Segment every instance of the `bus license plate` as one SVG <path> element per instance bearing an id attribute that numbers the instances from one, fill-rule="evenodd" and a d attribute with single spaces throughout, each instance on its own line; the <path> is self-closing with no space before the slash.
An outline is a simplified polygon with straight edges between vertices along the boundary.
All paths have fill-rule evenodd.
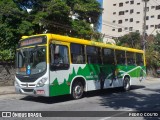
<path id="1" fill-rule="evenodd" d="M 37 90 L 37 92 L 35 93 L 40 94 L 45 94 L 44 90 Z"/>

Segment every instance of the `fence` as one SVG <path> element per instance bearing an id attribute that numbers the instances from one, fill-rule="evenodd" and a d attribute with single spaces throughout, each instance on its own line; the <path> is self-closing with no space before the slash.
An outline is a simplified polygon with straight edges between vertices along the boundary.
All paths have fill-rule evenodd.
<path id="1" fill-rule="evenodd" d="M 14 85 L 12 84 L 14 84 L 15 74 L 15 62 L 13 61 L 0 61 L 0 86 Z"/>

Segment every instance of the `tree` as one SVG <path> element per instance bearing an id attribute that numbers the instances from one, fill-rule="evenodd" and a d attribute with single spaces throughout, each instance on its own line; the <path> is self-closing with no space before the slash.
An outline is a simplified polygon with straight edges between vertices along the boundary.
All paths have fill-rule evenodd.
<path id="1" fill-rule="evenodd" d="M 156 51 L 160 53 L 160 33 L 156 33 L 158 34 L 155 36 L 155 46 L 154 47 Z"/>
<path id="2" fill-rule="evenodd" d="M 118 39 L 118 45 L 129 47 L 136 48 L 140 48 L 141 38 L 140 34 L 137 32 L 133 32 L 128 34 L 127 34 L 123 36 Z"/>
<path id="3" fill-rule="evenodd" d="M 98 18 L 101 13 L 102 13 L 102 9 L 100 8 L 100 4 L 95 0 L 41 0 L 1 0 L 0 3 L 0 43 L 1 47 L 0 48 L 0 60 L 3 59 L 9 59 L 14 57 L 14 53 L 13 56 L 9 55 L 12 52 L 14 52 L 19 40 L 24 35 L 29 35 L 42 33 L 48 31 L 49 33 L 53 33 L 58 34 L 71 36 L 75 37 L 88 39 L 95 38 L 97 38 L 93 36 L 98 33 L 97 32 L 95 28 L 98 24 Z M 94 24 L 93 27 L 91 27 L 91 24 Z"/>
<path id="4" fill-rule="evenodd" d="M 14 54 L 12 55 L 5 55 L 8 53 L 14 52 L 16 45 L 18 42 L 21 36 L 25 34 L 27 35 L 32 34 L 34 30 L 33 30 L 31 22 L 30 22 L 27 20 L 26 19 L 27 14 L 25 14 L 25 12 L 20 10 L 15 3 L 11 0 L 1 0 L 0 3 L 0 37 L 0 46 L 1 44 L 0 51 L 0 59 L 8 59 L 13 58 Z"/>
<path id="5" fill-rule="evenodd" d="M 27 11 L 27 7 L 33 10 L 29 13 L 32 17 L 33 21 L 33 23 L 36 29 L 36 33 L 42 33 L 47 30 L 48 32 L 53 33 L 57 33 L 59 34 L 82 38 L 91 39 L 91 35 L 92 37 L 96 31 L 97 32 L 95 28 L 98 26 L 98 21 L 99 17 L 102 12 L 102 8 L 101 10 L 100 5 L 96 0 L 14 0 L 20 7 L 21 8 Z M 93 28 L 92 29 L 91 24 L 95 24 Z"/>

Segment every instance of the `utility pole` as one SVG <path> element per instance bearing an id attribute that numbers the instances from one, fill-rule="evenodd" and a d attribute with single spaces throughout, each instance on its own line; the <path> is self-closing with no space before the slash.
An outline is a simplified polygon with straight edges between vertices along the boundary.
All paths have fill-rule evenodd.
<path id="1" fill-rule="evenodd" d="M 142 38 L 143 36 L 142 43 L 142 48 L 145 52 L 146 47 L 145 49 L 146 45 L 146 18 L 147 6 L 147 2 L 150 0 L 143 0 L 144 4 L 145 4 L 144 7 L 144 16 L 143 21 L 144 19 L 143 28 L 143 33 Z"/>

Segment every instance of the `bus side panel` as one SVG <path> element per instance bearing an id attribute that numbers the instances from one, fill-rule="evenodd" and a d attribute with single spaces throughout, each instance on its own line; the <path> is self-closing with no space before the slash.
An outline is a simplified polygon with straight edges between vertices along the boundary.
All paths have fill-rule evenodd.
<path id="1" fill-rule="evenodd" d="M 70 85 L 73 79 L 74 78 L 78 75 L 85 75 L 85 71 L 83 74 L 83 72 L 86 67 L 85 66 L 87 65 L 80 65 L 82 64 L 77 65 L 79 64 L 75 65 L 71 64 L 69 69 L 65 70 L 50 71 L 50 88 L 49 86 L 50 92 L 50 96 L 56 96 L 61 95 L 70 94 Z"/>
<path id="2" fill-rule="evenodd" d="M 130 66 L 124 66 L 118 65 L 117 68 L 119 72 L 119 75 L 123 77 L 123 76 L 128 75 L 130 76 L 131 81 L 131 85 L 136 85 L 137 84 L 138 85 L 141 81 L 145 79 L 146 74 L 146 70 L 145 66 L 132 66 L 134 65 Z"/>

